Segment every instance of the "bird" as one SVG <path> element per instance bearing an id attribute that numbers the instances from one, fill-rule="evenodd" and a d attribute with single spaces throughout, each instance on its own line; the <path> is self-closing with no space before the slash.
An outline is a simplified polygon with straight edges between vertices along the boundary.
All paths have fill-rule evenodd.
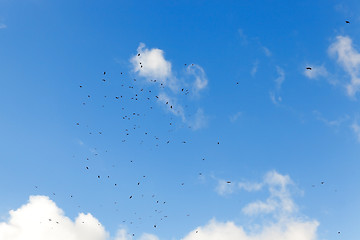
<path id="1" fill-rule="evenodd" d="M 228 184 L 232 183 L 230 182 L 232 181 L 227 181 Z"/>
<path id="2" fill-rule="evenodd" d="M 347 20 L 345 22 L 349 24 L 351 22 Z"/>
<path id="3" fill-rule="evenodd" d="M 310 67 L 305 68 L 308 70 L 312 70 L 312 68 Z"/>
<path id="4" fill-rule="evenodd" d="M 106 75 L 106 72 L 102 73 L 105 75 Z"/>

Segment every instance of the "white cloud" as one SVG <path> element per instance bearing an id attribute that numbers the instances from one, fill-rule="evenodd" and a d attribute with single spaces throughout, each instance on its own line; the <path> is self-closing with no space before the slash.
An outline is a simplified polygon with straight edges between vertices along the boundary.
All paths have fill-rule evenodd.
<path id="1" fill-rule="evenodd" d="M 307 65 L 303 68 L 305 69 L 303 73 L 304 73 L 305 76 L 311 79 L 318 79 L 320 77 L 327 77 L 329 75 L 327 70 L 323 65 L 319 66 L 308 64 L 310 65 Z M 311 66 L 311 70 L 305 68 L 309 66 Z"/>
<path id="2" fill-rule="evenodd" d="M 355 120 L 351 126 L 351 130 L 352 129 L 356 136 L 358 141 L 360 142 L 360 126 Z"/>
<path id="3" fill-rule="evenodd" d="M 0 29 L 4 29 L 7 28 L 7 25 L 2 23 L 0 23 Z"/>
<path id="4" fill-rule="evenodd" d="M 190 64 L 187 68 L 187 73 L 193 75 L 195 78 L 195 80 L 193 84 L 193 89 L 194 93 L 196 93 L 201 90 L 205 88 L 207 86 L 208 82 L 205 72 L 202 67 L 196 64 Z"/>
<path id="5" fill-rule="evenodd" d="M 267 185 L 271 196 L 264 201 L 257 201 L 249 204 L 243 208 L 243 212 L 248 215 L 256 215 L 256 214 L 276 212 L 279 214 L 284 214 L 293 213 L 297 208 L 292 199 L 288 187 L 292 182 L 289 176 L 285 176 L 280 174 L 275 171 L 270 171 L 272 172 L 267 173 L 262 184 L 263 185 Z"/>
<path id="6" fill-rule="evenodd" d="M 19 209 L 10 211 L 10 216 L 7 222 L 0 222 L 0 239 L 5 240 L 65 240 L 105 240 L 108 238 L 108 234 L 98 220 L 88 213 L 89 214 L 80 213 L 74 221 L 65 216 L 63 211 L 57 207 L 55 203 L 45 196 L 31 196 L 28 203 L 20 207 Z"/>
<path id="7" fill-rule="evenodd" d="M 187 118 L 185 112 L 184 108 L 179 100 L 186 95 L 197 96 L 199 92 L 207 87 L 208 81 L 206 74 L 203 68 L 196 64 L 192 64 L 188 65 L 180 78 L 175 77 L 176 74 L 172 71 L 172 66 L 171 62 L 165 59 L 163 50 L 157 48 L 147 49 L 144 43 L 141 42 L 137 50 L 137 54 L 131 57 L 130 62 L 133 68 L 133 71 L 141 77 L 143 77 L 149 81 L 154 80 L 163 84 L 163 87 L 158 94 L 158 102 L 166 107 L 165 109 L 174 115 L 180 117 L 183 123 L 187 124 L 194 130 L 196 130 L 206 126 L 207 120 L 204 111 L 200 108 L 197 109 L 192 118 Z"/>
<path id="8" fill-rule="evenodd" d="M 350 97 L 354 97 L 360 89 L 360 54 L 353 46 L 352 39 L 347 36 L 337 36 L 335 41 L 329 46 L 328 53 L 332 56 L 337 56 L 337 61 L 350 76 L 351 80 L 346 86 L 347 93 Z"/>
<path id="9" fill-rule="evenodd" d="M 133 71 L 148 80 L 157 80 L 157 81 L 168 85 L 170 88 L 175 89 L 177 86 L 177 79 L 173 75 L 171 62 L 167 61 L 164 56 L 164 51 L 160 49 L 156 48 L 149 49 L 145 47 L 145 43 L 140 43 L 140 44 L 137 50 L 137 54 L 133 56 L 130 60 L 133 66 Z"/>
<path id="10" fill-rule="evenodd" d="M 246 206 L 252 206 L 259 213 L 270 213 L 276 217 L 272 220 L 267 220 L 258 222 L 254 225 L 244 226 L 238 225 L 233 221 L 220 222 L 214 219 L 210 220 L 207 224 L 197 227 L 185 236 L 182 240 L 217 240 L 221 239 L 232 240 L 272 240 L 276 239 L 287 240 L 316 240 L 319 223 L 315 220 L 310 220 L 303 216 L 298 218 L 295 213 L 297 209 L 292 200 L 289 188 L 293 183 L 289 176 L 280 174 L 275 171 L 270 171 L 265 176 L 261 183 L 241 182 L 233 186 L 250 191 L 260 190 L 267 185 L 270 195 L 265 201 L 258 200 Z M 85 214 L 81 213 L 74 221 L 65 216 L 63 211 L 57 207 L 55 203 L 45 196 L 31 196 L 29 202 L 18 209 L 10 212 L 10 218 L 5 222 L 0 222 L 0 240 L 7 240 L 107 240 L 111 239 L 118 240 L 130 240 L 134 239 L 145 240 L 159 240 L 158 237 L 152 234 L 144 233 L 137 238 L 133 237 L 124 229 L 119 230 L 115 238 L 111 238 L 99 221 L 90 214 Z"/>
<path id="11" fill-rule="evenodd" d="M 265 176 L 263 182 L 229 182 L 225 180 L 219 180 L 215 190 L 218 194 L 222 195 L 231 194 L 239 190 L 254 191 L 258 191 L 262 189 L 267 186 L 271 196 L 264 201 L 256 201 L 248 204 L 242 209 L 245 214 L 250 215 L 256 215 L 262 213 L 280 212 L 278 210 L 286 211 L 280 214 L 286 213 L 290 213 L 294 212 L 297 208 L 292 200 L 288 187 L 292 182 L 289 176 L 280 174 L 275 171 L 269 171 Z"/>
<path id="12" fill-rule="evenodd" d="M 276 239 L 287 240 L 317 240 L 317 230 L 319 223 L 315 220 L 308 220 L 304 217 L 296 217 L 297 207 L 292 199 L 289 188 L 293 183 L 289 176 L 280 174 L 275 171 L 270 171 L 265 176 L 262 182 L 258 183 L 243 182 L 232 185 L 250 191 L 256 191 L 261 190 L 264 186 L 268 187 L 270 195 L 265 201 L 258 200 L 247 205 L 243 208 L 243 212 L 251 217 L 260 214 L 270 214 L 274 217 L 273 220 L 265 220 L 263 223 L 250 226 L 246 226 L 248 231 L 242 226 L 236 225 L 233 221 L 219 222 L 214 219 L 204 226 L 198 227 L 189 233 L 183 240 L 216 240 L 220 239 L 233 240 L 272 240 Z M 231 187 L 225 183 L 222 179 L 219 183 L 217 191 L 231 193 L 236 191 L 235 187 Z"/>
<path id="13" fill-rule="evenodd" d="M 215 220 L 211 220 L 208 224 L 202 227 L 199 227 L 187 235 L 183 240 L 217 240 L 221 239 L 232 240 L 313 240 L 317 239 L 316 234 L 317 228 L 319 224 L 317 221 L 304 221 L 296 219 L 284 219 L 284 221 L 281 221 L 264 226 L 260 230 L 256 232 L 246 232 L 242 226 L 238 226 L 231 222 L 219 222 Z"/>

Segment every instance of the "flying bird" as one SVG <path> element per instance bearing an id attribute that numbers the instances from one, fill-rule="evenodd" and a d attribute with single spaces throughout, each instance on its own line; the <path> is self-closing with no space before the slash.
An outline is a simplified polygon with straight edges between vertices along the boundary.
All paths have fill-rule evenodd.
<path id="1" fill-rule="evenodd" d="M 305 68 L 308 70 L 312 70 L 312 68 L 310 67 Z"/>
<path id="2" fill-rule="evenodd" d="M 346 20 L 345 22 L 349 24 L 350 22 Z"/>

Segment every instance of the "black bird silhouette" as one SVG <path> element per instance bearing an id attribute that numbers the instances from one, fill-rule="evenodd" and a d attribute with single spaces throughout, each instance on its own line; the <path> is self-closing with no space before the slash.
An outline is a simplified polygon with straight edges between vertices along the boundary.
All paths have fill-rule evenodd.
<path id="1" fill-rule="evenodd" d="M 347 23 L 351 23 L 350 22 L 346 20 L 345 22 Z"/>
<path id="2" fill-rule="evenodd" d="M 106 72 L 102 73 L 105 75 L 106 75 Z"/>
<path id="3" fill-rule="evenodd" d="M 312 70 L 312 68 L 310 67 L 305 68 L 308 70 Z"/>

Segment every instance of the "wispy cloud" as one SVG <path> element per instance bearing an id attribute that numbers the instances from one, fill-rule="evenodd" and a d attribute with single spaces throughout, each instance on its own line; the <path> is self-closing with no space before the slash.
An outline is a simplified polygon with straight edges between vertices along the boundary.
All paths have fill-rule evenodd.
<path id="1" fill-rule="evenodd" d="M 281 67 L 277 66 L 276 65 L 276 70 L 279 76 L 275 80 L 277 90 L 280 90 L 283 83 L 285 79 L 285 73 L 283 69 Z"/>
<path id="2" fill-rule="evenodd" d="M 329 74 L 326 68 L 322 65 L 319 66 L 315 65 L 309 64 L 305 66 L 304 67 L 305 70 L 304 70 L 303 74 L 310 79 L 317 79 L 321 77 L 325 77 L 329 76 Z M 305 68 L 307 68 L 308 67 L 311 66 L 311 70 Z"/>
<path id="3" fill-rule="evenodd" d="M 350 126 L 356 136 L 358 141 L 360 142 L 360 126 L 358 122 L 356 121 L 355 121 L 350 125 L 352 126 Z"/>
<path id="4" fill-rule="evenodd" d="M 234 123 L 235 122 L 241 117 L 242 113 L 243 112 L 238 112 L 234 114 L 229 117 L 230 122 Z"/>
<path id="5" fill-rule="evenodd" d="M 0 23 L 0 29 L 4 29 L 7 28 L 7 25 L 3 23 Z"/>
<path id="6" fill-rule="evenodd" d="M 351 37 L 346 36 L 337 36 L 335 41 L 331 44 L 328 50 L 329 55 L 337 58 L 337 62 L 341 65 L 344 70 L 350 77 L 350 83 L 346 83 L 346 91 L 349 97 L 353 97 L 357 94 L 360 89 L 360 53 L 354 48 Z"/>
<path id="7" fill-rule="evenodd" d="M 281 67 L 277 66 L 276 67 L 276 71 L 278 75 L 278 76 L 275 80 L 275 90 L 269 92 L 270 98 L 271 100 L 275 105 L 280 103 L 282 100 L 282 96 L 281 98 L 280 93 L 282 86 L 282 85 L 285 80 L 285 72 Z"/>
<path id="8" fill-rule="evenodd" d="M 252 69 L 251 70 L 251 75 L 253 78 L 256 74 L 258 70 L 259 61 L 257 60 L 256 60 L 253 65 Z"/>
<path id="9" fill-rule="evenodd" d="M 195 77 L 195 82 L 194 80 L 192 89 L 195 94 L 196 94 L 201 90 L 202 90 L 207 87 L 208 83 L 208 80 L 205 73 L 204 69 L 200 66 L 196 64 L 190 64 L 187 68 L 187 73 Z"/>
<path id="10" fill-rule="evenodd" d="M 267 57 L 271 57 L 272 56 L 272 52 L 266 47 L 262 46 L 262 49 L 264 53 Z"/>
<path id="11" fill-rule="evenodd" d="M 180 117 L 183 122 L 187 124 L 194 130 L 196 130 L 206 126 L 207 118 L 203 109 L 198 108 L 191 118 L 187 117 L 190 114 L 186 114 L 184 108 L 181 103 L 179 94 L 184 95 L 184 88 L 187 91 L 185 95 L 195 96 L 199 97 L 200 92 L 208 86 L 208 80 L 204 70 L 199 64 L 190 64 L 186 67 L 186 71 L 178 78 L 172 69 L 172 65 L 170 61 L 165 58 L 165 54 L 163 50 L 156 48 L 147 49 L 144 43 L 140 43 L 136 54 L 130 58 L 130 62 L 132 65 L 132 70 L 139 76 L 144 78 L 150 82 L 160 82 L 163 87 L 159 90 L 158 97 L 158 103 L 164 106 L 166 111 L 168 111 L 174 115 Z"/>
<path id="12" fill-rule="evenodd" d="M 313 113 L 315 115 L 316 119 L 322 122 L 326 125 L 330 127 L 336 127 L 340 126 L 343 122 L 347 121 L 350 117 L 347 115 L 346 115 L 335 120 L 330 120 L 324 117 L 323 116 L 319 111 L 314 110 Z"/>

